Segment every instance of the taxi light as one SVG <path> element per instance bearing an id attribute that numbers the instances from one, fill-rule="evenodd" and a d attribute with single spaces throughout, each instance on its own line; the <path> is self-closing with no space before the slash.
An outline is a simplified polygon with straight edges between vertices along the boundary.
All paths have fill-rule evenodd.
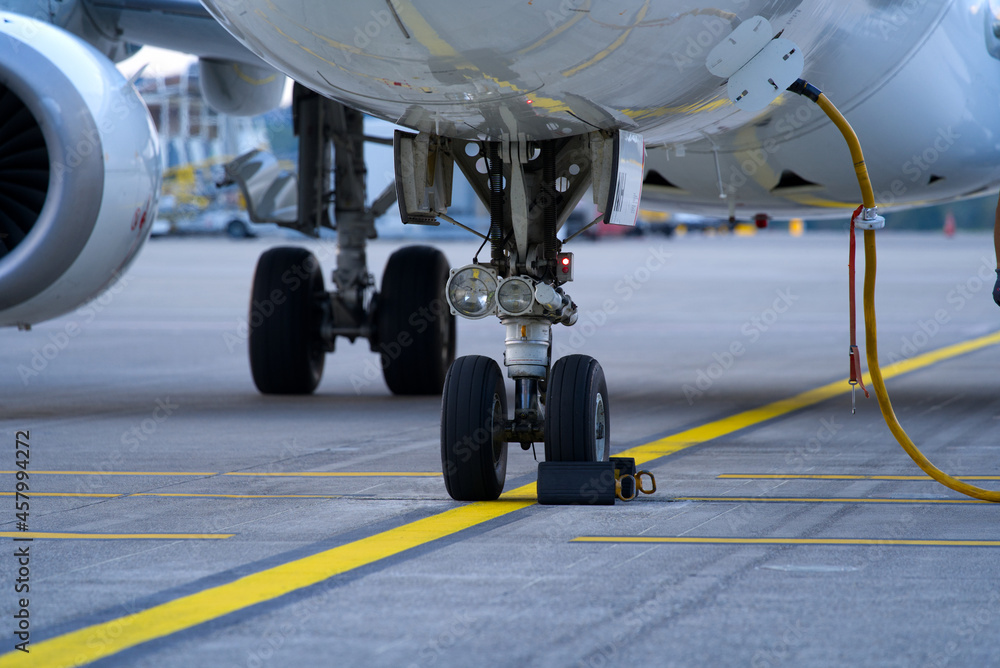
<path id="1" fill-rule="evenodd" d="M 470 319 L 477 319 L 482 318 L 494 312 L 496 307 L 496 295 L 498 284 L 492 271 L 480 265 L 469 265 L 455 271 L 449 280 L 445 290 L 449 304 L 456 313 Z"/>
<path id="2" fill-rule="evenodd" d="M 520 315 L 530 310 L 533 303 L 533 289 L 529 282 L 520 277 L 513 277 L 504 281 L 500 286 L 497 294 L 497 298 L 500 310 L 509 315 Z"/>

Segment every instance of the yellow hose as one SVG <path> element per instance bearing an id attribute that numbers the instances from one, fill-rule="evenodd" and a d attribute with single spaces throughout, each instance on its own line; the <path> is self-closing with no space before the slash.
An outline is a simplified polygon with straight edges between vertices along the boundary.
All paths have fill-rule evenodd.
<path id="1" fill-rule="evenodd" d="M 882 415 L 889 429 L 906 452 L 923 471 L 943 485 L 971 497 L 993 502 L 1000 502 L 1000 492 L 987 490 L 961 481 L 942 471 L 927 459 L 913 442 L 900 424 L 894 413 L 884 382 L 878 361 L 875 307 L 875 287 L 876 265 L 875 231 L 871 230 L 864 230 L 865 258 L 865 272 L 863 294 L 866 331 L 866 353 L 870 376 Z"/>
<path id="2" fill-rule="evenodd" d="M 846 119 L 824 94 L 820 94 L 816 102 L 820 107 L 834 123 L 841 132 L 848 144 L 859 184 L 862 192 L 862 201 L 865 207 L 870 209 L 876 206 L 873 190 L 860 143 L 852 127 Z"/>
<path id="3" fill-rule="evenodd" d="M 932 478 L 946 487 L 971 497 L 992 502 L 1000 502 L 1000 492 L 988 490 L 963 482 L 942 471 L 932 464 L 915 445 L 898 421 L 892 407 L 878 362 L 875 305 L 876 248 L 874 230 L 864 230 L 865 270 L 863 296 L 866 336 L 866 353 L 869 372 L 881 412 L 888 428 L 905 451 L 920 468 Z M 849 146 L 862 193 L 864 206 L 869 209 L 875 207 L 874 196 L 859 140 L 849 123 L 824 94 L 819 94 L 815 101 L 840 130 Z"/>

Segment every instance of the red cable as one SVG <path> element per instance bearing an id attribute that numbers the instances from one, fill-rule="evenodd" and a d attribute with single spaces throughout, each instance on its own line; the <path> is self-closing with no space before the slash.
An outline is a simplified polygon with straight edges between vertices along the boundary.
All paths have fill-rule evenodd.
<path id="1" fill-rule="evenodd" d="M 855 229 L 855 219 L 863 211 L 863 205 L 857 208 L 851 218 L 850 224 L 849 279 L 850 325 L 850 348 L 849 352 L 850 374 L 849 381 L 850 385 L 859 384 L 867 399 L 869 397 L 869 393 L 863 382 L 863 374 L 861 369 L 860 354 L 856 341 L 856 309 L 855 286 L 855 256 L 856 252 Z"/>

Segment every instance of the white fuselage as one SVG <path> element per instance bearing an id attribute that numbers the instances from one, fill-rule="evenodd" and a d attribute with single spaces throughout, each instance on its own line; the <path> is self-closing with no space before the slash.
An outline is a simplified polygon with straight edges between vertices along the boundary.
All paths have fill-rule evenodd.
<path id="1" fill-rule="evenodd" d="M 990 50 L 992 14 L 985 0 L 909 0 L 901 3 L 864 0 L 691 0 L 596 2 L 584 0 L 536 0 L 530 3 L 439 1 L 420 5 L 394 0 L 309 3 L 286 0 L 248 0 L 239 4 L 204 0 L 209 10 L 256 54 L 309 87 L 386 120 L 429 133 L 464 138 L 497 139 L 507 135 L 544 140 L 606 128 L 642 133 L 650 152 L 647 164 L 672 186 L 649 191 L 689 209 L 792 215 L 805 211 L 836 211 L 852 205 L 858 197 L 848 157 L 831 125 L 810 102 L 786 93 L 761 113 L 742 112 L 729 102 L 723 81 L 705 67 L 708 53 L 742 22 L 759 15 L 804 51 L 804 78 L 826 92 L 857 128 L 868 155 L 874 184 L 884 203 L 905 205 L 978 193 L 1000 183 L 1000 109 L 1000 63 Z M 791 187 L 778 187 L 786 170 L 792 172 Z"/>

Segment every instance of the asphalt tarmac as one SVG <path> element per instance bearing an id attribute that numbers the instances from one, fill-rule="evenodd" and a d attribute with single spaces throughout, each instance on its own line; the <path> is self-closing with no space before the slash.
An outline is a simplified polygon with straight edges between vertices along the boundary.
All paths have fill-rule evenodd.
<path id="1" fill-rule="evenodd" d="M 572 242 L 578 279 L 567 289 L 582 309 L 578 325 L 555 330 L 555 357 L 579 351 L 600 359 L 609 383 L 612 453 L 629 452 L 657 477 L 657 493 L 611 507 L 559 507 L 534 504 L 535 458 L 511 446 L 505 500 L 477 505 L 450 500 L 439 473 L 439 399 L 392 397 L 368 343 L 340 341 L 314 397 L 266 397 L 255 392 L 246 357 L 247 303 L 255 260 L 274 240 L 153 239 L 121 282 L 93 304 L 27 332 L 0 331 L 0 418 L 6 440 L 0 521 L 6 547 L 0 553 L 0 665 L 211 666 L 931 666 L 993 665 L 1000 651 L 1000 508 L 969 499 L 927 480 L 893 440 L 872 396 L 851 413 L 848 373 L 847 233 L 790 237 L 776 231 L 749 237 L 700 235 Z M 995 267 L 990 236 L 879 234 L 879 347 L 896 413 L 917 444 L 942 469 L 1000 490 L 1000 336 L 1000 311 L 990 297 Z M 459 324 L 459 354 L 488 354 L 502 361 L 503 330 L 493 318 Z M 478 243 L 440 243 L 455 266 L 470 261 Z M 377 275 L 398 241 L 376 241 L 368 254 Z M 334 254 L 331 242 L 309 243 L 330 275 Z"/>

